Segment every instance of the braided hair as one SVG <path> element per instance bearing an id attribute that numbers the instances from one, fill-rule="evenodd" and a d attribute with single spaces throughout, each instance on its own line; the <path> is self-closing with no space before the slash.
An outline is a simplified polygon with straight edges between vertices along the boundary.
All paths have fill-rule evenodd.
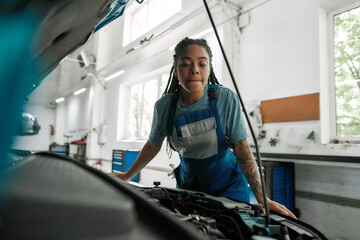
<path id="1" fill-rule="evenodd" d="M 175 53 L 173 57 L 175 63 L 176 59 L 180 52 L 188 46 L 194 44 L 196 44 L 204 48 L 208 54 L 210 59 L 209 58 L 210 66 L 210 74 L 208 79 L 208 83 L 213 84 L 219 84 L 218 80 L 217 79 L 213 70 L 212 63 L 211 65 L 213 55 L 211 50 L 206 40 L 204 39 L 193 39 L 186 37 L 177 44 L 175 48 Z M 164 92 L 162 95 L 163 96 L 167 95 L 173 92 L 177 92 L 180 91 L 180 86 L 178 77 L 174 75 L 174 67 L 173 65 L 170 71 L 168 82 Z"/>

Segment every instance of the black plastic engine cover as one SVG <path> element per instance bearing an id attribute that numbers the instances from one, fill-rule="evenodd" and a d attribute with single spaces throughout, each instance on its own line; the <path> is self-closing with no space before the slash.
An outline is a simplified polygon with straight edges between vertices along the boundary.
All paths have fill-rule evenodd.
<path id="1" fill-rule="evenodd" d="M 46 152 L 42 152 L 27 157 L 4 171 L 0 172 L 0 239 L 130 239 L 206 239 L 189 226 L 182 224 L 177 220 L 158 210 L 154 203 L 149 202 L 146 194 L 132 190 L 125 183 L 75 160 L 65 156 Z"/>

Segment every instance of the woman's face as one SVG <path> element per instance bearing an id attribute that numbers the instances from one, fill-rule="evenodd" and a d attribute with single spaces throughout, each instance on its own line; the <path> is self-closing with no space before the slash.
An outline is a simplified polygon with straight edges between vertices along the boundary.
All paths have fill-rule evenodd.
<path id="1" fill-rule="evenodd" d="M 174 74 L 178 77 L 180 84 L 184 90 L 192 94 L 196 93 L 203 92 L 208 81 L 210 73 L 210 60 L 207 52 L 204 47 L 200 46 L 196 44 L 193 44 L 188 46 L 183 50 L 179 53 L 174 64 L 175 70 Z"/>

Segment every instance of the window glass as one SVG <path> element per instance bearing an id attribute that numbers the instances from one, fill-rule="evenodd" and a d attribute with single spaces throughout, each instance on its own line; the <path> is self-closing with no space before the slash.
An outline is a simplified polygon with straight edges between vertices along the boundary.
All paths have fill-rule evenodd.
<path id="1" fill-rule="evenodd" d="M 142 108 L 143 88 L 143 84 L 142 83 L 138 84 L 137 84 L 130 87 L 129 112 L 129 117 L 128 126 L 127 130 L 128 130 L 127 134 L 130 139 L 135 138 L 140 135 L 140 129 L 142 117 Z"/>
<path id="2" fill-rule="evenodd" d="M 181 10 L 182 4 L 182 0 L 149 0 L 145 1 L 141 4 L 133 3 L 125 12 L 125 22 L 123 38 L 123 46 L 127 45 L 141 36 L 145 34 L 149 31 L 162 23 L 169 18 L 174 15 Z"/>
<path id="3" fill-rule="evenodd" d="M 336 112 L 336 135 L 341 137 L 352 136 L 360 136 L 360 7 L 334 15 L 333 23 L 334 31 L 334 68 Z"/>
<path id="4" fill-rule="evenodd" d="M 165 9 L 164 8 L 165 1 L 163 0 L 151 0 L 150 2 L 149 0 L 149 4 L 148 23 L 148 28 L 149 30 L 155 27 L 161 23 L 164 19 L 164 15 L 163 14 Z"/>
<path id="5" fill-rule="evenodd" d="M 151 126 L 152 122 L 154 106 L 156 102 L 161 96 L 165 89 L 168 79 L 168 74 L 159 74 L 150 80 L 146 80 L 137 84 L 135 84 L 129 87 L 129 96 L 128 105 L 129 103 L 128 125 L 124 126 L 126 134 L 124 138 L 131 139 L 147 139 L 151 130 Z"/>
<path id="6" fill-rule="evenodd" d="M 165 75 L 164 73 L 161 77 L 161 83 L 159 93 L 159 99 L 164 92 L 167 84 L 167 83 L 169 79 L 169 75 L 167 72 Z"/>
<path id="7" fill-rule="evenodd" d="M 140 137 L 146 137 L 150 134 L 152 120 L 153 112 L 154 105 L 158 98 L 158 93 L 157 95 L 158 89 L 158 80 L 156 79 L 144 83 L 144 95 L 143 116 L 143 120 L 142 124 Z"/>
<path id="8" fill-rule="evenodd" d="M 139 8 L 133 13 L 131 25 L 131 30 L 130 34 L 131 36 L 131 40 L 133 40 L 137 38 L 143 34 L 147 31 L 147 18 L 148 4 L 144 4 L 141 8 Z"/>

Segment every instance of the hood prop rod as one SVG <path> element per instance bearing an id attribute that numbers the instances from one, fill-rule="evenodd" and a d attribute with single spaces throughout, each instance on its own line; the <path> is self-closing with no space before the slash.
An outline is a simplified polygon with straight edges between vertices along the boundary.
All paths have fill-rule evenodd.
<path id="1" fill-rule="evenodd" d="M 270 220 L 270 216 L 268 207 L 268 203 L 265 190 L 265 183 L 263 178 L 263 174 L 262 161 L 261 159 L 259 150 L 257 140 L 248 115 L 245 106 L 243 102 L 239 91 L 234 77 L 229 63 L 223 47 L 221 42 L 215 25 L 210 11 L 208 6 L 206 0 L 203 0 L 207 13 L 211 22 L 212 27 L 215 33 L 216 37 L 221 49 L 227 67 L 237 94 L 239 98 L 241 105 L 243 111 L 247 121 L 255 145 L 257 160 L 258 158 L 260 176 L 262 187 L 263 197 L 265 206 L 266 216 L 265 226 L 268 227 Z"/>

